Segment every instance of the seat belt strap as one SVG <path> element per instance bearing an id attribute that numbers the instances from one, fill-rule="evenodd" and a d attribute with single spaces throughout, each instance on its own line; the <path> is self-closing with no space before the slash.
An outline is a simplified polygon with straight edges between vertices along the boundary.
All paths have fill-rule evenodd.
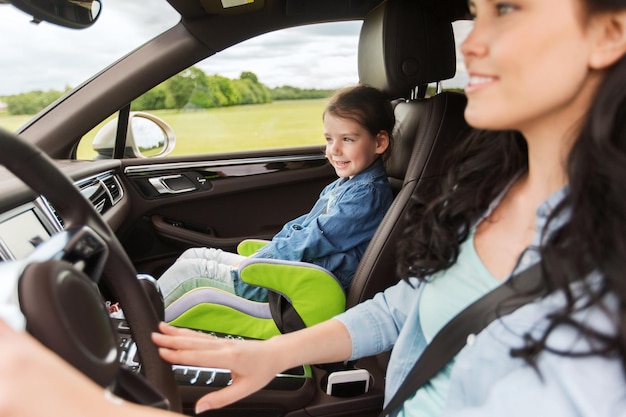
<path id="1" fill-rule="evenodd" d="M 465 345 L 469 335 L 478 333 L 491 322 L 498 317 L 511 313 L 520 307 L 544 295 L 547 290 L 543 287 L 541 264 L 537 263 L 526 270 L 513 276 L 501 285 L 486 294 L 460 312 L 439 331 L 409 372 L 402 385 L 378 417 L 385 417 L 401 405 L 423 385 L 439 372 Z"/>

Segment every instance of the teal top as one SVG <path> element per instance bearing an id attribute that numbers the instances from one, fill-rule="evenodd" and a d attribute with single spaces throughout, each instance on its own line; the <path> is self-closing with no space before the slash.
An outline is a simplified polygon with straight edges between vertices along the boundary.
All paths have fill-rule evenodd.
<path id="1" fill-rule="evenodd" d="M 436 332 L 456 314 L 499 283 L 486 269 L 477 255 L 474 246 L 474 230 L 461 245 L 457 262 L 446 270 L 435 274 L 422 284 L 415 278 L 403 280 L 336 317 L 345 325 L 350 334 L 352 342 L 352 360 L 392 349 L 385 380 L 385 404 L 390 400 L 401 385 L 415 362 L 421 355 Z M 451 374 L 452 365 L 448 364 L 440 373 L 419 389 L 418 393 L 390 415 L 396 416 L 398 412 L 404 412 L 405 416 L 426 416 L 431 417 L 440 415 L 448 394 L 448 386 L 453 389 L 454 377 L 448 385 Z M 520 273 L 539 260 L 538 249 L 549 235 L 567 220 L 567 213 L 560 212 L 558 217 L 547 225 L 551 214 L 566 192 L 565 186 L 541 204 L 536 211 L 536 232 L 532 243 L 521 254 L 511 274 Z M 500 202 L 501 197 L 494 200 L 482 218 L 486 218 Z M 461 365 L 461 360 L 455 357 L 455 369 Z M 491 368 L 498 369 L 498 365 L 493 364 Z M 504 415 L 496 412 L 488 415 Z M 474 389 L 471 379 L 468 383 Z"/>
<path id="2" fill-rule="evenodd" d="M 475 228 L 473 228 L 468 238 L 460 247 L 460 252 L 457 262 L 449 268 L 433 275 L 420 293 L 419 312 L 421 330 L 426 344 L 430 344 L 435 335 L 455 316 L 466 306 L 470 304 L 501 283 L 487 270 L 475 250 L 474 241 Z M 434 377 L 421 389 L 405 402 L 405 406 L 397 415 L 408 417 L 431 415 L 431 411 L 438 414 L 445 400 L 450 380 L 450 375 L 454 362 L 454 358 Z M 420 403 L 419 407 L 410 406 L 416 402 Z"/>

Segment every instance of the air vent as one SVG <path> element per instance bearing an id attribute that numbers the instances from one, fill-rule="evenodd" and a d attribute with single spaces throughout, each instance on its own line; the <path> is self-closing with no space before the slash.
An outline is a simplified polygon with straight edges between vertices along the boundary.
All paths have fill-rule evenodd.
<path id="1" fill-rule="evenodd" d="M 122 190 L 118 180 L 115 176 L 111 176 L 105 178 L 101 180 L 104 185 L 106 190 L 109 195 L 111 200 L 111 204 L 114 205 L 121 200 L 122 196 Z"/>
<path id="2" fill-rule="evenodd" d="M 43 214 L 51 224 L 52 228 L 56 231 L 64 230 L 64 222 L 63 220 L 51 203 L 42 195 L 34 201 L 35 205 L 40 208 Z"/>
<path id="3" fill-rule="evenodd" d="M 102 214 L 106 208 L 111 207 L 110 198 L 109 194 L 106 189 L 105 185 L 100 181 L 95 181 L 87 185 L 83 185 L 81 188 L 81 194 L 87 199 L 88 199 L 95 208 L 98 213 Z"/>
<path id="4" fill-rule="evenodd" d="M 107 172 L 95 177 L 88 178 L 74 184 L 79 188 L 84 198 L 91 202 L 98 213 L 102 214 L 122 199 L 123 193 L 119 180 L 111 173 Z M 40 196 L 41 200 L 40 206 L 44 212 L 48 213 L 47 217 L 55 229 L 62 230 L 64 227 L 64 221 L 53 206 L 47 200 L 44 196 Z"/>
<path id="5" fill-rule="evenodd" d="M 109 173 L 102 174 L 98 177 L 94 177 L 84 180 L 77 184 L 83 197 L 90 201 L 98 213 L 103 214 L 121 200 L 123 193 L 120 183 L 114 175 Z"/>
<path id="6" fill-rule="evenodd" d="M 60 228 L 64 228 L 64 222 L 63 220 L 56 210 L 55 208 L 50 205 L 49 206 L 50 210 L 54 216 L 57 220 L 59 225 L 62 227 Z"/>

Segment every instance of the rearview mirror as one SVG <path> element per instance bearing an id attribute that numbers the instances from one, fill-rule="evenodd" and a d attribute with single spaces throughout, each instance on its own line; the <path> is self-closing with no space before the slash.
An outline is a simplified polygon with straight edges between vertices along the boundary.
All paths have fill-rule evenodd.
<path id="1" fill-rule="evenodd" d="M 44 21 L 70 28 L 80 29 L 89 27 L 96 21 L 101 11 L 101 4 L 100 0 L 10 0 L 11 4 L 33 17 L 33 21 L 37 23 Z"/>

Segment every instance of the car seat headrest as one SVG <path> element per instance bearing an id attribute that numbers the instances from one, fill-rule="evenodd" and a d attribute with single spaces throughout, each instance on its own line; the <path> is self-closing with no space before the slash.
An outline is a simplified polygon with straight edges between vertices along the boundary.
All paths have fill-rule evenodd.
<path id="1" fill-rule="evenodd" d="M 408 97 L 410 92 L 417 86 L 447 79 L 454 76 L 456 69 L 456 59 L 454 39 L 451 22 L 421 8 L 416 0 L 387 0 L 369 13 L 364 20 L 361 30 L 358 49 L 358 70 L 360 83 L 370 85 L 383 91 L 389 98 Z"/>

